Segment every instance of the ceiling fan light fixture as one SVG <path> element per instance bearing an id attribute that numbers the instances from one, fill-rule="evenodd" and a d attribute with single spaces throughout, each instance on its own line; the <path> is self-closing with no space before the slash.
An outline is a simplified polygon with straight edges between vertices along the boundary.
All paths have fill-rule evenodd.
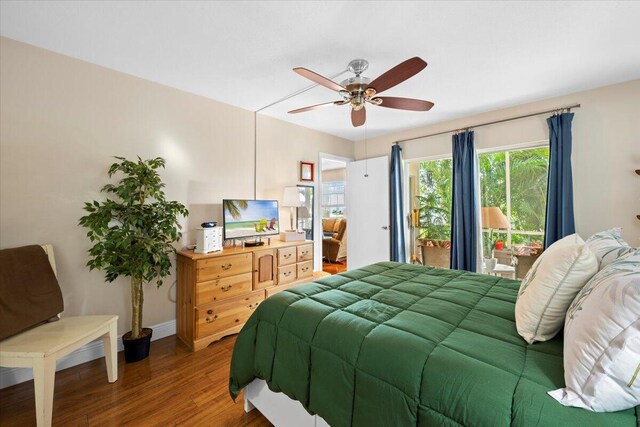
<path id="1" fill-rule="evenodd" d="M 355 76 L 344 80 L 339 84 L 308 69 L 301 67 L 294 68 L 295 72 L 319 85 L 324 86 L 338 93 L 343 98 L 340 100 L 311 106 L 289 111 L 289 113 L 295 113 L 313 110 L 326 105 L 343 105 L 348 104 L 351 108 L 351 119 L 354 127 L 362 126 L 366 121 L 366 103 L 387 108 L 415 111 L 428 111 L 434 106 L 432 102 L 416 99 L 384 96 L 378 97 L 377 95 L 403 82 L 418 73 L 427 66 L 426 62 L 418 57 L 413 57 L 399 64 L 373 80 L 361 75 L 368 67 L 368 61 L 361 59 L 357 59 L 350 62 L 348 68 Z"/>
<path id="2" fill-rule="evenodd" d="M 351 93 L 347 90 L 343 90 L 339 91 L 339 93 L 345 100 L 350 100 L 351 98 Z"/>
<path id="3" fill-rule="evenodd" d="M 369 97 L 369 98 L 373 97 L 376 93 L 376 90 L 373 88 L 366 88 L 364 92 L 365 96 Z"/>

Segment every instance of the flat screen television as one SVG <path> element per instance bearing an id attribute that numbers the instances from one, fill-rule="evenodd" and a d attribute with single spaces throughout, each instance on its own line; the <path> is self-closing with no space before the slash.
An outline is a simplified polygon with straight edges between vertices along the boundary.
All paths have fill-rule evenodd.
<path id="1" fill-rule="evenodd" d="M 267 236 L 279 234 L 279 221 L 278 200 L 244 200 L 234 199 L 232 200 L 223 200 L 223 225 L 224 239 L 230 239 Z"/>

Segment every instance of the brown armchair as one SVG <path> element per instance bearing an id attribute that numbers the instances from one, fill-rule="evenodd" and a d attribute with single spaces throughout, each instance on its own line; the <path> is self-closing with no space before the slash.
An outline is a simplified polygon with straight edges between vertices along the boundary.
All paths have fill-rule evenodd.
<path id="1" fill-rule="evenodd" d="M 332 262 L 337 262 L 347 257 L 346 248 L 346 231 L 347 221 L 345 217 L 332 223 L 334 232 L 333 237 L 326 236 L 323 240 L 323 257 Z M 325 224 L 327 227 L 329 221 L 335 221 L 331 219 L 327 222 L 327 225 L 323 219 L 323 230 L 327 235 Z"/>

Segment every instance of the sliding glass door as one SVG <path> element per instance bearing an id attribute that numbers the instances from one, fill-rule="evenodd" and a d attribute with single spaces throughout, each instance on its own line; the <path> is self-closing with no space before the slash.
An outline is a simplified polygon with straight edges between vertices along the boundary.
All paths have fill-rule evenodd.
<path id="1" fill-rule="evenodd" d="M 499 227 L 483 229 L 483 240 L 485 244 L 485 255 L 489 257 L 497 246 L 498 263 L 511 265 L 520 262 L 520 266 L 515 269 L 518 278 L 525 274 L 535 257 L 541 253 L 544 234 L 548 160 L 549 156 L 548 146 L 483 153 L 478 155 L 482 207 L 499 209 L 498 213 L 503 220 Z M 451 157 L 414 163 L 410 165 L 412 209 L 417 209 L 419 216 L 418 225 L 415 229 L 416 251 L 426 265 L 448 268 L 451 226 L 452 171 Z"/>

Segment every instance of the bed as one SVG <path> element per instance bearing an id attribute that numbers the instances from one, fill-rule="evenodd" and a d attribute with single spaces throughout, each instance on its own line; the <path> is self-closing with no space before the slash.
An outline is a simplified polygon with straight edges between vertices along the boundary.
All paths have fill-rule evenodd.
<path id="1" fill-rule="evenodd" d="M 279 392 L 299 402 L 309 414 L 316 414 L 332 426 L 552 426 L 600 426 L 639 427 L 638 408 L 614 413 L 597 413 L 562 406 L 546 393 L 563 386 L 562 339 L 528 345 L 517 333 L 514 320 L 514 306 L 520 281 L 459 271 L 387 262 L 320 279 L 276 294 L 261 304 L 238 335 L 232 358 L 229 389 L 234 400 L 245 385 L 250 385 L 249 395 L 266 384 L 270 392 Z"/>

